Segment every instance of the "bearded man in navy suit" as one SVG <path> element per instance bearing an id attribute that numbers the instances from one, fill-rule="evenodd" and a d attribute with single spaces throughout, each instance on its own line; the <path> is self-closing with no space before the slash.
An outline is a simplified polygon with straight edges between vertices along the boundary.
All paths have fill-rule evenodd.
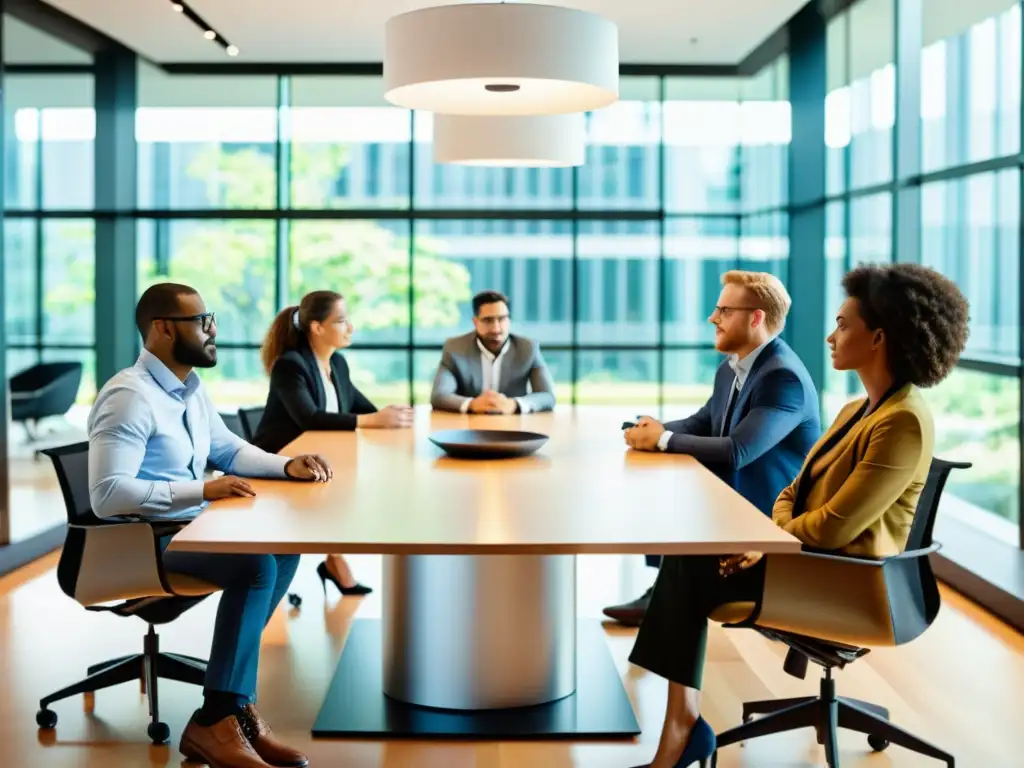
<path id="1" fill-rule="evenodd" d="M 797 476 L 810 449 L 821 436 L 818 395 L 808 371 L 792 349 L 779 337 L 792 301 L 780 280 L 769 273 L 731 271 L 722 276 L 723 289 L 709 321 L 716 326 L 715 347 L 728 355 L 716 372 L 712 395 L 705 405 L 688 418 L 664 424 L 645 416 L 624 433 L 626 443 L 633 449 L 692 455 L 769 517 L 778 494 Z M 605 608 L 604 613 L 619 622 L 634 626 L 639 625 L 650 597 L 651 590 L 629 603 Z M 647 565 L 659 567 L 660 556 L 648 556 Z"/>

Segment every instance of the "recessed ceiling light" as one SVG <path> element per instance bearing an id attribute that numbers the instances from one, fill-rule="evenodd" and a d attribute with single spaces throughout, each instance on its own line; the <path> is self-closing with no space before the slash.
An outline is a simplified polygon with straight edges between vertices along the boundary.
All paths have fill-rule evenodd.
<path id="1" fill-rule="evenodd" d="M 236 46 L 232 45 L 228 45 L 226 49 L 226 53 L 230 56 L 238 56 L 239 50 Z"/>
<path id="2" fill-rule="evenodd" d="M 172 6 L 173 10 L 180 13 L 183 12 L 184 8 L 182 4 L 176 2 L 172 2 Z"/>
<path id="3" fill-rule="evenodd" d="M 216 40 L 216 33 L 212 30 L 206 30 L 203 35 L 205 39 L 210 40 Z"/>

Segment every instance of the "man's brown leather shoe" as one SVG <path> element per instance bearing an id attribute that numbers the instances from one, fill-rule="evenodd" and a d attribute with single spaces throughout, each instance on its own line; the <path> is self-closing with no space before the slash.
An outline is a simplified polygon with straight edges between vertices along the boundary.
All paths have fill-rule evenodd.
<path id="1" fill-rule="evenodd" d="M 285 745 L 274 738 L 269 726 L 263 719 L 253 704 L 247 704 L 240 716 L 243 731 L 258 754 L 266 763 L 277 768 L 304 768 L 309 762 L 306 756 L 296 750 Z"/>
<path id="2" fill-rule="evenodd" d="M 256 751 L 244 733 L 238 719 L 233 715 L 224 718 L 213 725 L 208 727 L 199 725 L 194 714 L 182 734 L 179 750 L 189 761 L 205 763 L 212 768 L 268 768 L 268 763 L 264 761 Z"/>

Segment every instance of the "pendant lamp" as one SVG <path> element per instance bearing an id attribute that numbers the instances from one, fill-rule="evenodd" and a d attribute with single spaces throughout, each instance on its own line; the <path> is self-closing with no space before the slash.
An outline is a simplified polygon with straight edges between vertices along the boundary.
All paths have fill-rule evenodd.
<path id="1" fill-rule="evenodd" d="M 434 159 L 436 163 L 484 166 L 515 167 L 566 167 L 583 165 L 585 157 L 585 118 L 583 113 L 528 116 L 488 116 L 435 114 L 433 131 Z"/>
<path id="2" fill-rule="evenodd" d="M 618 31 L 615 24 L 598 15 L 564 7 L 524 3 L 474 3 L 425 8 L 393 17 L 386 23 L 383 74 L 386 99 L 397 106 L 440 113 L 470 115 L 520 115 L 583 112 L 608 106 L 618 100 Z"/>

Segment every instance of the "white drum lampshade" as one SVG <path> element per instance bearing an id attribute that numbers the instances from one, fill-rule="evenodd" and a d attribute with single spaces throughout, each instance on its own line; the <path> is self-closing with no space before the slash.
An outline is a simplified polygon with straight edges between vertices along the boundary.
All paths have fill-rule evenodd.
<path id="1" fill-rule="evenodd" d="M 447 114 L 482 115 L 520 115 L 583 112 L 607 106 L 617 101 L 619 88 L 618 31 L 615 24 L 597 15 L 564 7 L 529 4 L 474 3 L 421 9 L 393 17 L 386 23 L 383 71 L 386 99 L 397 106 Z"/>
<path id="2" fill-rule="evenodd" d="M 583 165 L 585 157 L 584 113 L 563 115 L 513 116 L 477 116 L 434 114 L 434 162 L 444 164 L 510 167 L 565 167 Z"/>

